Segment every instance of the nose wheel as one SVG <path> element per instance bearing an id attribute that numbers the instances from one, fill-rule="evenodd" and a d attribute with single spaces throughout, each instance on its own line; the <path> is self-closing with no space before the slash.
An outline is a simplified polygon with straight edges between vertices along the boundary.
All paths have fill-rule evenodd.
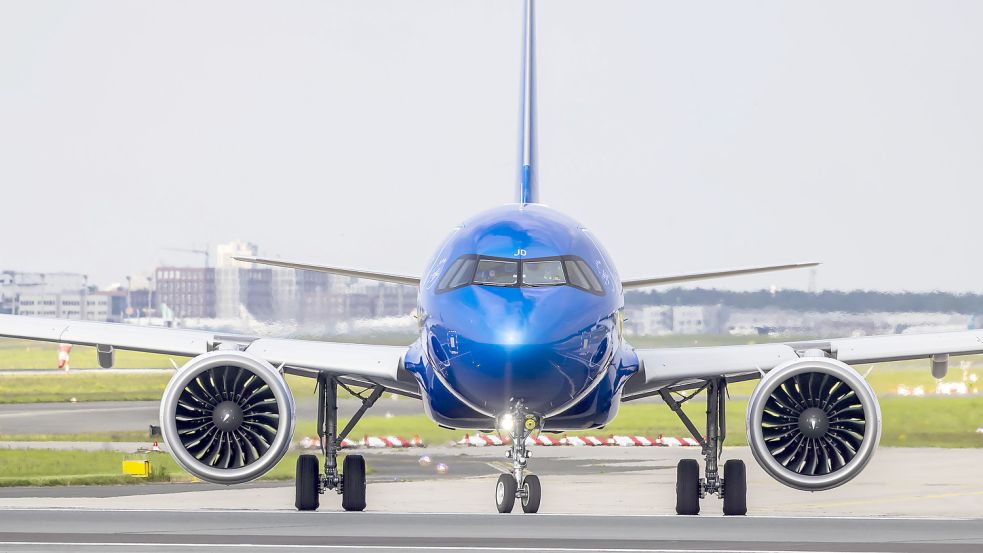
<path id="1" fill-rule="evenodd" d="M 499 513 L 511 513 L 518 498 L 524 513 L 535 513 L 539 510 L 542 492 L 541 484 L 538 476 L 525 474 L 527 462 L 531 455 L 526 446 L 526 439 L 540 427 L 540 421 L 535 415 L 524 413 L 520 403 L 513 410 L 499 419 L 499 427 L 510 432 L 511 446 L 505 455 L 512 460 L 512 473 L 500 475 L 496 483 L 495 492 L 496 507 Z"/>

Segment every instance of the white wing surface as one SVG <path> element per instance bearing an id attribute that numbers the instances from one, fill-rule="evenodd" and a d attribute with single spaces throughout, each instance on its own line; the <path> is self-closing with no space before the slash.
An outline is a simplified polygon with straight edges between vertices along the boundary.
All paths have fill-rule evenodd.
<path id="1" fill-rule="evenodd" d="M 783 343 L 734 346 L 636 349 L 642 368 L 626 385 L 625 399 L 643 397 L 665 387 L 682 386 L 710 378 L 725 377 L 737 379 L 759 376 L 787 361 L 806 356 L 824 356 L 850 364 L 861 364 L 927 358 L 939 355 L 966 355 L 983 353 L 983 330 L 906 335 L 892 335 Z"/>
<path id="2" fill-rule="evenodd" d="M 402 360 L 407 348 L 402 346 L 371 345 L 257 337 L 197 330 L 176 329 L 96 322 L 0 315 L 0 336 L 118 349 L 184 356 L 196 356 L 222 348 L 237 349 L 255 354 L 277 367 L 283 366 L 285 371 L 306 376 L 315 376 L 319 371 L 360 380 L 377 383 L 397 391 L 418 395 L 417 383 L 402 367 Z"/>
<path id="3" fill-rule="evenodd" d="M 719 271 L 705 272 L 632 279 L 623 280 L 622 285 L 624 289 L 644 288 L 654 286 L 688 282 L 734 276 L 755 274 L 813 267 L 818 266 L 818 262 L 805 262 L 770 266 L 743 268 Z"/>

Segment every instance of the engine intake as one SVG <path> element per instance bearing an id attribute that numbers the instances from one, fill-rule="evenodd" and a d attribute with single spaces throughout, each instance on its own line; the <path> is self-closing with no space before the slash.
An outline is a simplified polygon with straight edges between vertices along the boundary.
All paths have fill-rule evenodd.
<path id="1" fill-rule="evenodd" d="M 876 396 L 865 380 L 852 367 L 833 359 L 817 357 L 792 360 L 774 369 L 766 375 L 752 393 L 747 412 L 748 440 L 753 454 L 760 466 L 774 478 L 786 485 L 798 489 L 812 491 L 830 489 L 846 483 L 863 469 L 872 457 L 880 438 L 881 416 Z"/>
<path id="2" fill-rule="evenodd" d="M 246 352 L 234 351 L 216 351 L 196 357 L 183 366 L 168 383 L 161 402 L 160 419 L 163 436 L 175 460 L 190 473 L 211 483 L 234 484 L 256 479 L 274 467 L 287 451 L 295 423 L 295 410 L 293 398 L 282 375 L 266 361 Z"/>

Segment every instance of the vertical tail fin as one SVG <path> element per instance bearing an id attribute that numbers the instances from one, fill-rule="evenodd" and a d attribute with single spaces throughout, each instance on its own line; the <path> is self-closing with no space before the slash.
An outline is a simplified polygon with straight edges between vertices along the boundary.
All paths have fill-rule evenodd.
<path id="1" fill-rule="evenodd" d="M 520 152 L 519 185 L 518 202 L 523 204 L 528 203 L 535 203 L 539 202 L 538 179 L 535 161 L 537 147 L 535 121 L 536 123 L 535 50 L 535 17 L 534 0 L 524 0 L 521 91 Z"/>

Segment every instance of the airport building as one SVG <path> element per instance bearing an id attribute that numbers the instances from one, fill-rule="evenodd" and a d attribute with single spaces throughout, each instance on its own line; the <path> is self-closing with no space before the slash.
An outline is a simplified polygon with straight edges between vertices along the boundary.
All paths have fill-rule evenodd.
<path id="1" fill-rule="evenodd" d="M 110 320 L 110 297 L 106 295 L 97 293 L 84 293 L 70 291 L 59 293 L 22 294 L 18 296 L 15 315 L 73 319 L 105 322 Z"/>
<path id="2" fill-rule="evenodd" d="M 166 305 L 177 318 L 215 318 L 215 307 L 216 288 L 215 277 L 215 270 L 211 268 L 165 267 L 158 267 L 155 272 L 157 308 L 162 304 Z"/>
<path id="3" fill-rule="evenodd" d="M 78 273 L 37 273 L 10 271 L 5 271 L 0 274 L 0 313 L 42 317 L 49 317 L 101 321 L 110 321 L 112 302 L 110 297 L 88 286 L 86 276 Z"/>

